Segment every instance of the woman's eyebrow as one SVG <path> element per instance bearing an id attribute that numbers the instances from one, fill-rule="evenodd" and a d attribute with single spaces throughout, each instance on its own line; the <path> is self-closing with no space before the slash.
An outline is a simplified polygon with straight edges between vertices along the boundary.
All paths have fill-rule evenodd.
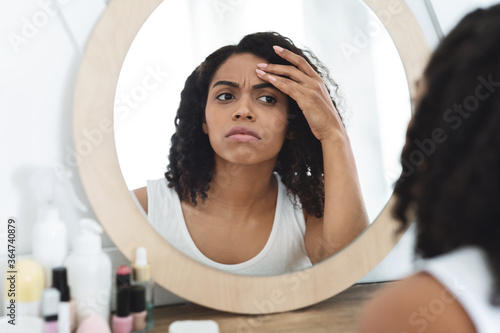
<path id="1" fill-rule="evenodd" d="M 236 88 L 239 88 L 239 84 L 235 82 L 227 81 L 222 80 L 215 83 L 212 87 L 213 88 L 219 85 L 224 85 Z M 266 82 L 258 84 L 252 86 L 252 89 L 255 90 L 267 88 L 272 88 L 278 90 L 275 86 L 270 83 Z"/>
<path id="2" fill-rule="evenodd" d="M 239 88 L 239 85 L 237 83 L 229 81 L 219 81 L 215 83 L 212 87 L 213 88 L 219 85 L 225 85 L 236 88 Z"/>

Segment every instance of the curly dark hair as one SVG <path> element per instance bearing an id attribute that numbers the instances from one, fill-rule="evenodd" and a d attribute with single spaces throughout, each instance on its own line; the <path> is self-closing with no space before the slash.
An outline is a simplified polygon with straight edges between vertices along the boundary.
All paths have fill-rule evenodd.
<path id="1" fill-rule="evenodd" d="M 404 227 L 410 223 L 406 213 L 413 209 L 416 219 L 416 253 L 424 258 L 429 258 L 444 254 L 462 246 L 474 245 L 483 249 L 487 255 L 496 283 L 491 300 L 493 304 L 500 305 L 500 92 L 500 4 L 486 9 L 479 9 L 467 15 L 438 46 L 425 70 L 423 79 L 426 89 L 408 129 L 406 143 L 401 156 L 403 171 L 395 186 L 396 204 L 393 213 Z"/>
<path id="2" fill-rule="evenodd" d="M 300 49 L 289 39 L 275 32 L 260 32 L 245 36 L 237 45 L 230 45 L 222 47 L 211 54 L 192 73 L 187 79 L 181 95 L 181 101 L 175 119 L 176 132 L 172 135 L 168 166 L 165 175 L 170 187 L 174 187 L 180 199 L 186 202 L 192 202 L 195 206 L 199 195 L 204 202 L 213 176 L 214 154 L 207 135 L 202 131 L 202 125 L 205 120 L 205 109 L 210 83 L 217 70 L 230 56 L 245 53 L 249 53 L 262 58 L 270 63 L 292 65 L 274 52 L 273 45 L 278 45 L 303 57 L 322 78 L 330 92 L 338 93 L 338 86 L 329 76 L 328 70 L 310 51 Z M 302 112 L 294 100 L 288 96 L 288 131 L 293 134 L 291 139 L 286 139 L 279 153 L 274 171 L 278 173 L 295 203 L 297 197 L 307 213 L 319 217 L 323 216 L 324 206 L 324 178 L 323 159 L 321 143 L 313 134 Z M 331 97 L 336 108 L 338 103 Z"/>

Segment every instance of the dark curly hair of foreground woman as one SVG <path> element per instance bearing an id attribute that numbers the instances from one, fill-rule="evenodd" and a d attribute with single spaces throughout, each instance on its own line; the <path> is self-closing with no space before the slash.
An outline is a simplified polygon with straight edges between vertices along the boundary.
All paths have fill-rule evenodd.
<path id="1" fill-rule="evenodd" d="M 291 40 L 275 32 L 261 32 L 245 36 L 237 45 L 224 46 L 208 56 L 202 64 L 198 66 L 188 78 L 181 94 L 181 101 L 175 120 L 176 131 L 171 140 L 168 170 L 165 175 L 170 187 L 174 187 L 181 200 L 195 204 L 199 195 L 205 201 L 213 177 L 214 153 L 207 136 L 202 129 L 202 125 L 205 120 L 205 109 L 210 83 L 216 71 L 230 56 L 245 53 L 249 53 L 264 59 L 269 63 L 292 65 L 274 52 L 273 45 L 278 45 L 303 57 L 322 78 L 330 92 L 337 93 L 338 87 L 334 81 L 330 79 L 328 71 L 310 51 L 303 50 L 294 45 Z M 321 142 L 313 135 L 307 122 L 296 102 L 288 96 L 288 130 L 292 135 L 291 139 L 286 139 L 278 156 L 277 163 L 274 170 L 279 174 L 289 193 L 298 197 L 303 208 L 308 214 L 322 217 L 324 209 L 324 174 Z M 336 108 L 338 104 L 331 98 Z M 237 170 L 228 170 L 228 172 L 237 172 Z"/>
<path id="2" fill-rule="evenodd" d="M 496 284 L 491 300 L 493 304 L 500 304 L 500 63 L 500 6 L 494 6 L 491 11 L 477 10 L 465 17 L 436 50 L 425 71 L 423 81 L 425 92 L 408 129 L 406 143 L 402 153 L 403 172 L 396 184 L 395 191 L 397 198 L 394 214 L 404 225 L 408 225 L 407 211 L 415 210 L 417 231 L 416 252 L 424 258 L 430 258 L 449 252 L 462 246 L 475 245 L 481 248 L 487 253 Z"/>

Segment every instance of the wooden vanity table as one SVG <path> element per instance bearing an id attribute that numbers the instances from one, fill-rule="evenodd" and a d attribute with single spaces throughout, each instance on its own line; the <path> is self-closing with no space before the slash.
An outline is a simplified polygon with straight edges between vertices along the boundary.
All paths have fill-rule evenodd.
<path id="1" fill-rule="evenodd" d="M 190 303 L 181 305 L 159 307 L 155 309 L 155 327 L 151 332 L 155 333 L 168 332 L 169 325 L 176 320 L 213 320 L 218 323 L 220 332 L 250 332 L 254 333 L 297 332 L 315 333 L 324 332 L 340 332 L 344 333 L 357 332 L 357 318 L 360 310 L 365 302 L 371 299 L 380 288 L 393 282 L 384 283 L 358 284 L 349 288 L 343 292 L 325 301 L 303 309 L 282 313 L 266 315 L 243 315 L 221 312 Z"/>

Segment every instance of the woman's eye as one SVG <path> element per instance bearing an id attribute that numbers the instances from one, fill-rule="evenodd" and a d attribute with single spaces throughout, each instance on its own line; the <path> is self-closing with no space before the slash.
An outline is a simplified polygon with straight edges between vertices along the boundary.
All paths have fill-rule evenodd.
<path id="1" fill-rule="evenodd" d="M 233 95 L 229 93 L 223 93 L 221 94 L 216 97 L 218 100 L 225 101 L 229 100 L 233 98 Z"/>
<path id="2" fill-rule="evenodd" d="M 262 101 L 263 101 L 263 102 L 271 104 L 272 103 L 276 103 L 277 101 L 274 97 L 270 96 L 263 96 L 258 99 Z"/>

